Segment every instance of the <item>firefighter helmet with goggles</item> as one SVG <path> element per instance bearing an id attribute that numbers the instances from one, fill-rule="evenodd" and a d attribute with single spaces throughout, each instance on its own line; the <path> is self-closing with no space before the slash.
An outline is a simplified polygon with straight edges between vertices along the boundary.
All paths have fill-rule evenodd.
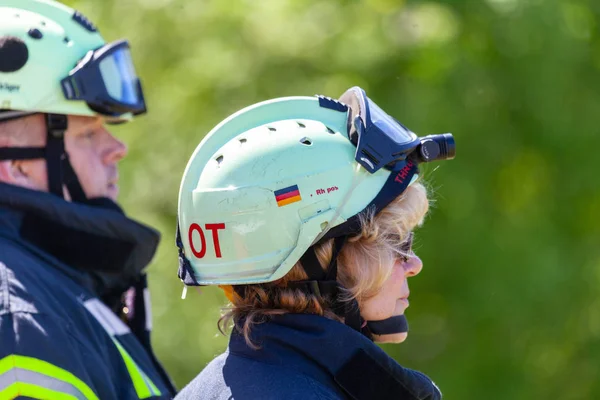
<path id="1" fill-rule="evenodd" d="M 356 228 L 357 214 L 370 207 L 380 210 L 401 194 L 417 177 L 417 163 L 454 157 L 454 141 L 451 134 L 429 136 L 420 138 L 387 114 L 368 98 L 362 89 L 354 86 L 337 101 L 323 96 L 278 98 L 253 105 L 234 114 L 215 127 L 200 143 L 189 160 L 181 182 L 178 204 L 178 232 L 177 243 L 180 249 L 180 263 L 179 276 L 186 285 L 249 284 L 274 281 L 284 276 L 311 246 L 320 240 L 346 235 Z"/>
<path id="2" fill-rule="evenodd" d="M 146 107 L 141 84 L 132 62 L 127 41 L 122 40 L 106 44 L 94 25 L 80 13 L 53 0 L 0 0 L 0 122 L 40 113 L 45 113 L 47 138 L 45 147 L 0 147 L 0 160 L 21 160 L 46 158 L 48 173 L 48 188 L 51 193 L 63 198 L 65 185 L 72 201 L 87 202 L 87 197 L 65 151 L 64 136 L 68 126 L 67 115 L 90 116 L 103 116 L 110 122 L 121 122 L 129 120 L 135 115 L 146 113 Z"/>
<path id="3" fill-rule="evenodd" d="M 0 120 L 35 112 L 57 114 L 90 116 L 101 115 L 117 119 L 130 119 L 131 115 L 144 113 L 146 109 L 142 89 L 130 56 L 128 43 L 124 40 L 106 44 L 96 27 L 79 12 L 52 0 L 0 0 L 0 103 Z"/>

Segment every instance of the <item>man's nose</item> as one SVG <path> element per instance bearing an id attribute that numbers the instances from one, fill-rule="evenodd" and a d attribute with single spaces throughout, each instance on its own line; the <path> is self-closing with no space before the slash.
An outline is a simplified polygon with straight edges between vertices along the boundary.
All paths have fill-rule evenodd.
<path id="1" fill-rule="evenodd" d="M 108 144 L 104 155 L 103 160 L 105 164 L 115 164 L 122 160 L 128 153 L 128 148 L 126 144 L 107 131 L 106 130 Z"/>

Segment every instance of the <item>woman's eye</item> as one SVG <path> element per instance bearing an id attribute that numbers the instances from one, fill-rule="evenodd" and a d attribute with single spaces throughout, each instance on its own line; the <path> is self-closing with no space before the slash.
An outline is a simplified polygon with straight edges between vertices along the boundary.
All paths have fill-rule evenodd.
<path id="1" fill-rule="evenodd" d="M 91 138 L 95 135 L 95 131 L 93 130 L 89 130 L 84 133 L 83 137 L 87 138 Z"/>

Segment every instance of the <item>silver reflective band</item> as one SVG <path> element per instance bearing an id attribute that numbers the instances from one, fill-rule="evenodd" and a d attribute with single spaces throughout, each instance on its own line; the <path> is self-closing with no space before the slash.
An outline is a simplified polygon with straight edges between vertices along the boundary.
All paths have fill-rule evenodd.
<path id="1" fill-rule="evenodd" d="M 48 389 L 65 394 L 70 395 L 77 399 L 81 399 L 86 400 L 87 398 L 83 393 L 74 386 L 67 382 L 36 372 L 25 369 L 15 367 L 0 375 L 0 397 L 4 398 L 2 392 L 3 390 L 8 388 L 11 384 L 16 384 L 18 388 L 19 383 L 34 385 L 44 389 Z"/>
<path id="2" fill-rule="evenodd" d="M 144 304 L 145 302 L 146 318 L 145 328 L 148 332 L 152 330 L 152 315 L 151 302 L 150 293 L 148 288 L 145 288 L 143 292 Z"/>
<path id="3" fill-rule="evenodd" d="M 86 308 L 103 327 L 106 332 L 112 337 L 118 335 L 124 335 L 131 332 L 129 327 L 122 321 L 103 303 L 99 299 L 95 298 L 86 301 L 83 303 Z"/>

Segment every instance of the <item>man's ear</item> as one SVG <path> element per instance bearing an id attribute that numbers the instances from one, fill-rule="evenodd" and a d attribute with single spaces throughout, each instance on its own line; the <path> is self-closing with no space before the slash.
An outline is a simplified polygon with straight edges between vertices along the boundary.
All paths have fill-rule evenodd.
<path id="1" fill-rule="evenodd" d="M 13 182 L 14 177 L 13 179 L 11 168 L 12 170 L 12 165 L 10 165 L 14 162 L 11 160 L 4 160 L 0 161 L 0 182 L 8 183 L 12 184 Z"/>
<path id="2" fill-rule="evenodd" d="M 22 186 L 28 186 L 28 175 L 24 171 L 22 167 L 23 162 L 20 160 L 0 160 L 0 182 Z"/>
<path id="3" fill-rule="evenodd" d="M 23 166 L 23 160 L 0 160 L 0 182 L 22 186 L 28 186 L 28 177 Z M 0 148 L 5 147 L 11 147 L 15 145 L 14 141 L 9 137 L 0 137 Z"/>
<path id="4" fill-rule="evenodd" d="M 13 183 L 12 170 L 11 172 L 13 160 L 0 160 L 0 182 L 9 183 Z M 0 138 L 0 148 L 5 147 L 9 147 L 11 142 L 9 138 L 3 135 Z"/>

